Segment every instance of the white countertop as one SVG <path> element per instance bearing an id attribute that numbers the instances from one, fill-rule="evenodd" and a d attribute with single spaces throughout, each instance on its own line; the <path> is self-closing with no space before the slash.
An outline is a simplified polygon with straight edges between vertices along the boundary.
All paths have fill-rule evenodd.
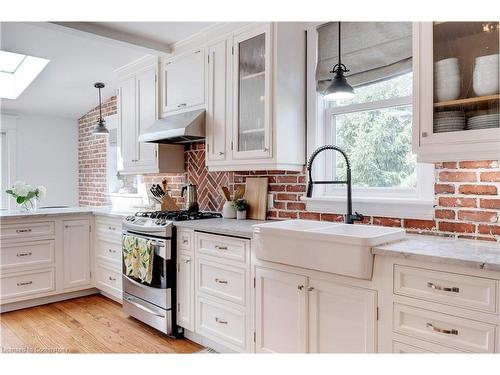
<path id="1" fill-rule="evenodd" d="M 0 218 L 11 218 L 30 217 L 34 216 L 35 217 L 53 215 L 63 215 L 74 214 L 91 213 L 99 215 L 99 214 L 108 216 L 121 217 L 132 215 L 135 211 L 122 211 L 114 209 L 110 206 L 102 206 L 100 207 L 76 207 L 54 208 L 40 208 L 36 211 L 32 212 L 28 212 L 21 210 L 0 210 Z"/>
<path id="2" fill-rule="evenodd" d="M 486 241 L 444 238 L 432 236 L 418 235 L 407 235 L 405 239 L 397 242 L 373 248 L 372 253 L 379 256 L 388 256 L 401 257 L 420 261 L 436 263 L 443 263 L 496 271 L 500 271 L 500 243 L 496 242 Z"/>
<path id="3" fill-rule="evenodd" d="M 209 219 L 185 221 L 174 222 L 174 226 L 181 228 L 189 228 L 195 230 L 219 234 L 235 236 L 247 238 L 253 238 L 253 225 L 257 224 L 261 224 L 265 221 L 253 220 L 243 220 L 231 219 L 215 218 L 213 219 Z"/>

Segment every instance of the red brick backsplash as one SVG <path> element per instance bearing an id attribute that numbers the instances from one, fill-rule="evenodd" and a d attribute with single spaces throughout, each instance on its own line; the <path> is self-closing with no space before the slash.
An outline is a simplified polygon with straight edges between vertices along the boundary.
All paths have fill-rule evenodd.
<path id="1" fill-rule="evenodd" d="M 79 135 L 78 139 L 79 147 L 78 151 L 79 157 L 79 206 L 98 206 L 107 204 L 107 199 L 106 195 L 107 189 L 106 169 L 107 139 L 105 136 L 97 136 L 92 134 L 98 120 L 99 114 L 99 108 L 95 107 L 78 120 L 79 126 Z M 109 116 L 117 113 L 117 96 L 113 96 L 105 101 L 102 106 L 102 113 L 103 117 Z"/>

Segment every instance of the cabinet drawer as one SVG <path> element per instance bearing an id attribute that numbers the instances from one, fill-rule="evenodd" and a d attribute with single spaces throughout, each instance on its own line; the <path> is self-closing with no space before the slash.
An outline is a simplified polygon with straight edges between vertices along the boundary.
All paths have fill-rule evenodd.
<path id="1" fill-rule="evenodd" d="M 493 313 L 497 312 L 497 280 L 458 274 L 441 271 L 437 271 L 405 266 L 394 265 L 394 294 L 419 298 L 431 301 L 464 308 L 483 311 Z"/>
<path id="2" fill-rule="evenodd" d="M 27 272 L 20 274 L 5 276 L 0 279 L 1 289 L 1 299 L 4 300 L 26 296 L 41 293 L 49 292 L 54 290 L 54 269 L 47 269 L 49 270 Z"/>
<path id="3" fill-rule="evenodd" d="M 95 283 L 97 288 L 120 298 L 122 297 L 122 276 L 121 271 L 105 265 L 98 263 L 96 265 L 96 274 Z"/>
<path id="4" fill-rule="evenodd" d="M 177 235 L 178 235 L 177 244 L 179 250 L 185 252 L 192 252 L 193 238 L 193 232 L 189 230 L 178 230 Z"/>
<path id="5" fill-rule="evenodd" d="M 393 319 L 395 332 L 438 343 L 466 351 L 481 353 L 493 353 L 495 348 L 496 326 L 489 324 L 422 309 L 412 307 L 398 304 L 394 304 L 394 315 Z"/>
<path id="6" fill-rule="evenodd" d="M 118 263 L 121 267 L 122 251 L 121 244 L 111 241 L 99 239 L 96 242 L 96 254 L 98 258 L 116 263 Z"/>
<path id="7" fill-rule="evenodd" d="M 0 269 L 7 269 L 19 267 L 49 266 L 54 263 L 54 240 L 43 240 L 41 241 L 22 242 L 12 243 L 3 243 L 0 249 Z"/>
<path id="8" fill-rule="evenodd" d="M 250 241 L 248 240 L 235 238 L 224 236 L 201 233 L 196 233 L 197 250 L 199 254 L 203 254 L 240 262 L 246 263 L 247 259 L 247 255 Z"/>
<path id="9" fill-rule="evenodd" d="M 55 233 L 54 226 L 54 222 L 39 222 L 37 223 L 26 223 L 6 224 L 2 224 L 0 228 L 0 239 L 4 240 L 9 239 L 24 239 L 36 237 L 47 236 L 53 237 Z"/>
<path id="10" fill-rule="evenodd" d="M 198 305 L 197 318 L 197 332 L 201 334 L 205 334 L 216 337 L 224 341 L 231 346 L 241 349 L 245 349 L 245 312 L 205 298 L 199 297 L 197 301 Z"/>
<path id="11" fill-rule="evenodd" d="M 246 269 L 218 263 L 211 262 L 203 258 L 199 258 L 197 262 L 197 269 L 198 291 L 204 293 L 210 294 L 220 298 L 240 304 L 245 305 L 246 300 L 245 296 L 246 286 Z"/>
<path id="12" fill-rule="evenodd" d="M 96 234 L 98 238 L 108 239 L 116 241 L 121 242 L 121 236 L 122 228 L 120 220 L 116 220 L 105 218 L 97 218 L 95 222 L 96 226 Z"/>
<path id="13" fill-rule="evenodd" d="M 404 354 L 409 354 L 442 353 L 464 353 L 464 352 L 451 348 L 444 347 L 439 345 L 419 340 L 417 344 L 409 344 L 402 342 L 393 340 L 393 353 Z"/>

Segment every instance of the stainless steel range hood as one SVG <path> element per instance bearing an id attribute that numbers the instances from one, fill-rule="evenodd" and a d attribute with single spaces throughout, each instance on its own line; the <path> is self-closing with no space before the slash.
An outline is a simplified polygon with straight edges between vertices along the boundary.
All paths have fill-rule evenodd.
<path id="1" fill-rule="evenodd" d="M 158 120 L 141 134 L 138 137 L 139 142 L 161 143 L 176 144 L 189 143 L 205 139 L 205 109 L 192 111 L 166 117 Z"/>

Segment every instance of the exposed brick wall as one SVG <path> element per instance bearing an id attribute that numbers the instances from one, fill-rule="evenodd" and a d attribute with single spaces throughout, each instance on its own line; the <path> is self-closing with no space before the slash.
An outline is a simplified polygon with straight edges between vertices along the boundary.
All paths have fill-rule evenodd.
<path id="1" fill-rule="evenodd" d="M 435 195 L 436 203 L 434 220 L 423 220 L 408 218 L 366 217 L 362 223 L 405 228 L 408 232 L 470 239 L 493 240 L 500 240 L 500 227 L 499 223 L 500 209 L 500 170 L 499 161 L 466 161 L 462 162 L 445 162 L 436 164 Z M 173 196 L 180 202 L 180 189 L 184 183 L 188 182 L 198 185 L 200 208 L 204 210 L 218 211 L 222 209 L 223 200 L 218 191 L 218 186 L 227 185 L 232 193 L 238 185 L 245 183 L 246 176 L 269 177 L 269 192 L 273 194 L 274 207 L 270 208 L 267 215 L 269 219 L 282 219 L 295 218 L 343 222 L 343 216 L 338 214 L 305 211 L 305 204 L 299 200 L 306 192 L 306 177 L 304 172 L 268 171 L 206 172 L 204 143 L 188 145 L 186 151 L 186 172 L 182 174 L 164 175 L 145 175 L 145 183 L 160 183 L 163 177 L 167 178 Z"/>
<path id="2" fill-rule="evenodd" d="M 79 206 L 98 206 L 108 204 L 106 194 L 107 189 L 106 170 L 107 137 L 93 135 L 92 132 L 96 125 L 99 115 L 99 106 L 91 110 L 78 120 L 79 126 Z M 117 113 L 117 96 L 113 96 L 102 103 L 102 113 L 103 117 L 109 116 Z"/>

